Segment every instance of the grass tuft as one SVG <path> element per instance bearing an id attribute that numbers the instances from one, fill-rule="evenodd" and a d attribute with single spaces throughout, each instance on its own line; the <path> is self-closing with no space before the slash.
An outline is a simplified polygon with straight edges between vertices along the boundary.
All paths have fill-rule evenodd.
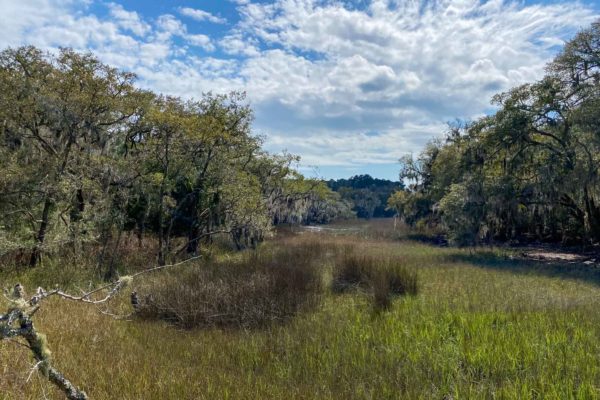
<path id="1" fill-rule="evenodd" d="M 173 272 L 149 282 L 138 290 L 139 296 L 142 300 L 137 313 L 139 317 L 146 319 L 160 319 L 168 321 L 186 329 L 201 327 L 231 327 L 248 329 L 266 326 L 274 322 L 285 321 L 302 310 L 312 309 L 318 305 L 323 294 L 322 275 L 322 268 L 319 264 L 321 249 L 312 243 L 310 246 L 301 246 L 272 251 L 267 250 L 247 252 L 236 258 L 228 258 L 224 260 L 211 260 L 182 271 Z"/>
<path id="2" fill-rule="evenodd" d="M 335 266 L 332 287 L 334 291 L 342 292 L 354 289 L 362 290 L 370 293 L 373 300 L 373 306 L 379 310 L 388 309 L 391 305 L 393 297 L 404 295 L 416 295 L 418 291 L 418 282 L 416 270 L 405 267 L 401 259 L 395 258 L 380 258 L 372 256 L 359 256 L 351 253 L 341 256 Z"/>
<path id="3" fill-rule="evenodd" d="M 153 319 L 115 320 L 86 305 L 50 298 L 35 316 L 36 329 L 46 334 L 55 365 L 94 399 L 357 399 L 600 399 L 600 273 L 592 264 L 526 262 L 514 256 L 524 249 L 460 249 L 407 240 L 403 232 L 393 230 L 393 221 L 356 221 L 332 225 L 321 233 L 290 234 L 267 242 L 255 257 L 282 259 L 292 260 L 324 256 L 317 264 L 326 277 L 331 270 L 334 276 L 344 254 L 360 254 L 380 261 L 391 260 L 401 267 L 418 272 L 418 297 L 406 296 L 378 318 L 373 318 L 372 292 L 349 291 L 342 296 L 326 294 L 317 309 L 304 303 L 287 323 L 247 331 L 239 329 L 174 329 L 171 324 Z M 30 351 L 14 341 L 0 341 L 0 400 L 62 399 L 61 394 L 37 372 L 28 379 L 32 364 Z M 47 260 L 41 269 L 0 268 L 0 287 L 10 287 L 20 281 L 28 292 L 40 284 L 52 289 L 55 282 L 74 291 L 79 287 L 86 289 L 94 275 L 93 262 L 72 264 L 70 260 Z M 165 284 L 166 288 L 176 288 L 187 278 L 206 278 L 219 286 L 220 266 L 243 269 L 252 253 L 235 253 L 213 250 L 211 262 L 185 266 L 134 280 L 131 290 L 141 291 L 148 285 Z M 142 254 L 124 254 L 122 276 L 152 265 L 153 251 Z M 127 292 L 114 299 L 108 311 L 121 315 L 131 312 Z M 374 238 L 367 231 L 382 231 L 387 227 L 390 239 Z M 2 310 L 10 305 L 0 296 Z M 131 252 L 139 248 L 133 240 Z M 172 279 L 172 287 L 161 280 Z"/>
<path id="4" fill-rule="evenodd" d="M 335 265 L 332 285 L 333 291 L 342 292 L 355 289 L 367 289 L 370 283 L 370 274 L 376 267 L 376 261 L 373 257 L 363 256 L 358 256 L 352 253 L 345 254 L 338 258 Z"/>

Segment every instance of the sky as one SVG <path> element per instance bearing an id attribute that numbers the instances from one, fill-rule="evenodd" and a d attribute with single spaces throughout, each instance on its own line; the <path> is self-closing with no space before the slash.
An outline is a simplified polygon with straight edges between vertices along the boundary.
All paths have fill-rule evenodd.
<path id="1" fill-rule="evenodd" d="M 430 139 L 444 135 L 448 122 L 474 119 L 494 111 L 489 99 L 496 93 L 542 77 L 545 65 L 569 38 L 600 16 L 599 1 L 473 0 L 185 0 L 169 1 L 147 0 L 0 0 L 0 48 L 31 44 L 53 52 L 61 46 L 95 53 L 103 62 L 137 74 L 139 87 L 185 98 L 200 98 L 204 92 L 225 93 L 234 90 L 245 91 L 255 114 L 254 133 L 264 137 L 266 149 L 274 153 L 285 151 L 302 156 L 301 172 L 328 179 L 367 173 L 377 177 L 398 180 L 399 158 L 407 153 L 418 153 Z"/>

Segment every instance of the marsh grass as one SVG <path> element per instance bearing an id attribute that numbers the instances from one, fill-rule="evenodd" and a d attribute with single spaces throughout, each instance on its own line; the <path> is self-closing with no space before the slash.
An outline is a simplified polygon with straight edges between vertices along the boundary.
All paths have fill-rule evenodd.
<path id="1" fill-rule="evenodd" d="M 332 290 L 339 292 L 343 292 L 351 290 L 358 290 L 369 294 L 372 299 L 374 308 L 378 311 L 385 310 L 390 308 L 394 297 L 404 295 L 416 295 L 418 291 L 418 280 L 416 270 L 407 268 L 404 264 L 402 258 L 395 258 L 367 255 L 357 255 L 351 252 L 339 256 L 335 263 L 333 271 Z"/>
<path id="2" fill-rule="evenodd" d="M 306 243 L 302 245 L 270 250 L 249 251 L 236 258 L 227 258 L 220 261 L 214 258 L 181 270 L 168 273 L 148 282 L 137 290 L 142 301 L 136 314 L 140 318 L 165 320 L 185 329 L 204 327 L 255 328 L 265 326 L 275 322 L 284 322 L 302 310 L 314 309 L 318 305 L 323 293 L 323 248 L 316 243 Z"/>
<path id="3" fill-rule="evenodd" d="M 372 257 L 364 256 L 359 256 L 350 252 L 349 254 L 344 254 L 336 260 L 334 269 L 332 286 L 335 291 L 342 292 L 354 289 L 358 289 L 367 290 L 371 284 L 371 276 L 377 265 L 376 260 Z"/>
<path id="4" fill-rule="evenodd" d="M 319 308 L 298 313 L 285 324 L 272 324 L 262 330 L 214 329 L 180 330 L 161 320 L 115 321 L 84 305 L 51 301 L 36 314 L 38 329 L 47 334 L 56 366 L 86 390 L 92 399 L 441 399 L 593 399 L 600 398 L 600 283 L 592 268 L 567 264 L 560 266 L 518 261 L 503 249 L 470 250 L 437 247 L 405 240 L 375 240 L 361 234 L 301 234 L 267 243 L 264 250 L 317 241 L 331 257 L 324 262 L 329 269 L 343 246 L 359 254 L 400 258 L 404 267 L 418 270 L 419 295 L 404 296 L 393 302 L 387 312 L 374 315 L 369 297 L 356 291 L 324 296 Z M 13 343 L 0 341 L 0 399 L 21 400 L 62 397 L 48 384 L 35 376 L 27 383 L 31 362 L 28 351 Z M 35 279 L 53 280 L 41 272 L 25 272 L 0 276 L 4 287 L 17 279 L 34 283 Z M 128 297 L 125 293 L 114 305 L 127 308 Z M 214 258 L 224 260 L 229 257 L 222 253 Z"/>
<path id="5" fill-rule="evenodd" d="M 379 261 L 371 276 L 373 296 L 373 304 L 376 310 L 386 310 L 391 307 L 393 297 L 407 295 L 417 295 L 418 291 L 418 276 L 416 270 L 405 267 L 401 261 L 396 259 L 385 259 Z"/>

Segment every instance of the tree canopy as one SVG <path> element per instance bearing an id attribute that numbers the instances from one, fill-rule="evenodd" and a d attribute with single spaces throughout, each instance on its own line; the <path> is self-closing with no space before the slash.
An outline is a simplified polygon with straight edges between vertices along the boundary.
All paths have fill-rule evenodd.
<path id="1" fill-rule="evenodd" d="M 357 175 L 347 179 L 330 180 L 326 183 L 332 190 L 338 193 L 346 201 L 350 204 L 357 217 L 366 219 L 373 218 L 391 217 L 395 213 L 388 208 L 386 202 L 390 195 L 395 191 L 403 188 L 402 182 L 394 182 L 389 180 L 374 178 L 368 175 Z"/>
<path id="2" fill-rule="evenodd" d="M 530 241 L 547 241 L 567 243 L 596 243 L 600 242 L 600 38 L 600 21 L 576 35 L 546 68 L 546 73 L 541 80 L 514 88 L 493 98 L 497 112 L 472 122 L 452 126 L 444 141 L 434 140 L 417 158 L 410 156 L 402 160 L 401 178 L 411 182 L 408 191 L 394 194 L 390 199 L 390 205 L 411 224 L 419 220 L 443 226 L 454 241 L 463 244 L 494 240 L 523 242 Z"/>
<path id="3" fill-rule="evenodd" d="M 197 254 L 200 244 L 217 234 L 227 234 L 238 247 L 254 246 L 268 234 L 274 224 L 285 222 L 294 223 L 326 222 L 349 212 L 347 205 L 321 181 L 304 177 L 294 169 L 299 158 L 291 155 L 272 155 L 262 150 L 262 139 L 252 134 L 253 115 L 243 93 L 234 92 L 226 95 L 202 94 L 198 100 L 186 100 L 145 91 L 135 86 L 135 76 L 104 64 L 91 54 L 81 54 L 66 48 L 52 55 L 33 47 L 21 47 L 0 53 L 0 197 L 0 256 L 13 256 L 34 267 L 44 255 L 67 249 L 79 253 L 87 245 L 100 246 L 99 263 L 107 266 L 107 277 L 115 273 L 113 255 L 124 232 L 136 233 L 140 241 L 148 231 L 158 237 L 158 262 L 164 264 L 166 259 L 182 252 Z"/>

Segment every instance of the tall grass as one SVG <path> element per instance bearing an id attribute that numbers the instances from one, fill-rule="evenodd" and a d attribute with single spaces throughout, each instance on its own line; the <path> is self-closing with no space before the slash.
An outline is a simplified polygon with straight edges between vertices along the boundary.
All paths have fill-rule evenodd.
<path id="1" fill-rule="evenodd" d="M 418 295 L 392 302 L 388 312 L 373 314 L 369 296 L 351 290 L 342 295 L 324 293 L 320 307 L 297 313 L 284 324 L 269 324 L 261 329 L 244 330 L 224 328 L 182 330 L 160 320 L 116 321 L 92 310 L 89 306 L 52 300 L 36 314 L 37 328 L 47 335 L 56 366 L 95 399 L 515 399 L 600 399 L 600 284 L 593 267 L 566 264 L 561 268 L 506 258 L 499 252 L 435 247 L 416 242 L 373 239 L 359 235 L 301 234 L 267 243 L 263 252 L 312 242 L 311 254 L 323 249 L 325 270 L 331 268 L 342 252 L 395 259 L 403 268 L 418 270 Z M 58 399 L 62 398 L 44 379 L 28 378 L 32 366 L 28 351 L 13 342 L 0 342 L 0 400 Z M 0 275 L 3 286 L 26 280 L 33 285 L 38 278 L 51 282 L 53 277 L 27 271 L 20 275 Z M 128 297 L 125 293 L 114 305 L 127 307 Z M 229 256 L 217 254 L 214 263 L 225 261 Z M 171 271 L 174 275 L 189 273 L 185 270 Z M 577 267 L 577 274 L 568 272 Z"/>
<path id="2" fill-rule="evenodd" d="M 416 271 L 413 269 L 409 269 L 397 260 L 391 259 L 387 259 L 379 262 L 371 279 L 372 280 L 374 307 L 379 310 L 391 308 L 391 301 L 394 296 L 407 295 L 416 295 L 418 291 L 418 280 Z"/>
<path id="3" fill-rule="evenodd" d="M 142 300 L 137 311 L 138 316 L 147 319 L 163 319 L 184 328 L 207 327 L 232 327 L 249 329 L 287 320 L 300 311 L 312 309 L 318 304 L 323 294 L 323 283 L 322 248 L 316 244 L 307 244 L 271 251 L 249 251 L 236 258 L 229 258 L 219 261 L 214 259 L 183 270 L 173 272 L 148 282 L 139 289 L 139 296 Z"/>
<path id="4" fill-rule="evenodd" d="M 332 286 L 335 291 L 346 291 L 352 289 L 358 289 L 369 293 L 372 297 L 375 309 L 380 310 L 389 309 L 394 296 L 407 295 L 416 295 L 418 291 L 418 282 L 416 269 L 408 269 L 400 258 L 381 257 L 362 255 L 357 255 L 353 253 L 346 253 L 337 259 L 334 269 Z"/>

